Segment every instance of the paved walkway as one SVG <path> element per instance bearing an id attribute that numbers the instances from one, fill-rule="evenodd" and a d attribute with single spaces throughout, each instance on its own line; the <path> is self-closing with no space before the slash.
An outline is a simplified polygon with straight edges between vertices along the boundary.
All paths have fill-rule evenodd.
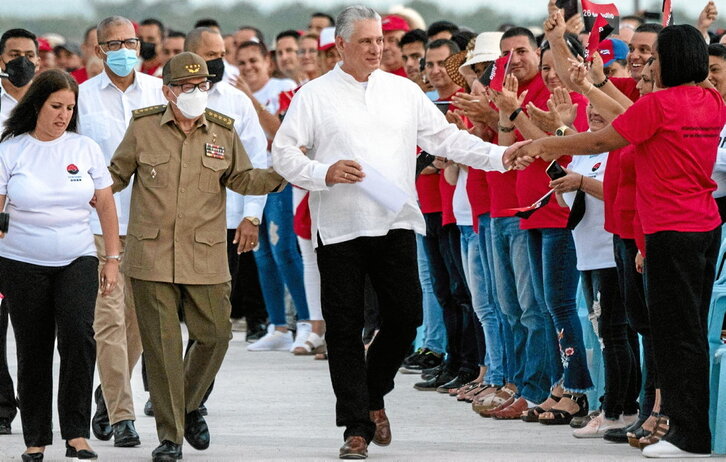
<path id="1" fill-rule="evenodd" d="M 240 460 L 245 461 L 302 461 L 337 460 L 337 451 L 342 442 L 342 430 L 335 427 L 334 402 L 326 362 L 282 352 L 247 352 L 243 334 L 236 333 L 207 406 L 212 443 L 208 451 L 198 452 L 184 443 L 184 461 Z M 395 390 L 387 398 L 387 411 L 392 423 L 393 443 L 388 448 L 370 447 L 369 461 L 555 461 L 572 460 L 593 462 L 603 460 L 612 461 L 643 460 L 638 451 L 625 445 L 606 444 L 601 440 L 579 440 L 572 437 L 569 427 L 550 427 L 518 421 L 502 422 L 482 418 L 472 412 L 469 405 L 439 393 L 415 391 L 412 386 L 419 376 L 398 374 Z M 101 460 L 137 461 L 150 460 L 150 452 L 158 445 L 153 418 L 144 416 L 142 410 L 146 399 L 138 367 L 133 380 L 138 417 L 136 423 L 142 442 L 141 447 L 130 449 L 113 448 L 113 441 L 102 442 L 92 438 L 91 443 Z M 0 436 L 0 460 L 19 460 L 24 448 L 20 419 L 13 421 L 13 435 Z M 55 444 L 46 449 L 46 461 L 66 460 L 56 418 L 54 427 Z M 9 355 L 11 374 L 15 376 L 15 349 L 12 332 L 9 332 Z"/>

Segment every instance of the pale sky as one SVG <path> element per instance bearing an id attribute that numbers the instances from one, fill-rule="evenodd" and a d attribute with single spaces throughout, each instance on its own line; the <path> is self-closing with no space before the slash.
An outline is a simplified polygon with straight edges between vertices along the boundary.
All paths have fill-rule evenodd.
<path id="1" fill-rule="evenodd" d="M 0 12 L 3 16 L 29 17 L 70 15 L 77 15 L 84 10 L 88 11 L 89 0 L 3 0 Z M 457 12 L 465 12 L 474 10 L 480 6 L 490 6 L 512 15 L 523 17 L 541 16 L 546 6 L 546 0 L 463 0 L 442 2 L 445 7 Z M 305 4 L 317 6 L 321 9 L 331 9 L 336 6 L 343 4 L 363 3 L 381 10 L 386 10 L 390 6 L 407 2 L 400 0 L 352 0 L 342 2 L 338 0 L 300 0 Z M 673 0 L 674 9 L 686 10 L 690 16 L 695 17 L 706 4 L 706 0 Z M 629 14 L 633 11 L 636 0 L 601 0 L 596 3 L 605 3 L 612 2 L 617 5 L 622 14 Z M 273 9 L 278 6 L 295 3 L 293 0 L 265 0 L 257 3 L 265 10 Z M 192 4 L 202 5 L 206 4 L 227 5 L 237 3 L 237 0 L 190 0 Z M 660 0 L 640 0 L 640 8 L 651 7 L 656 4 L 660 4 Z M 726 16 L 726 5 L 722 5 L 722 18 Z"/>

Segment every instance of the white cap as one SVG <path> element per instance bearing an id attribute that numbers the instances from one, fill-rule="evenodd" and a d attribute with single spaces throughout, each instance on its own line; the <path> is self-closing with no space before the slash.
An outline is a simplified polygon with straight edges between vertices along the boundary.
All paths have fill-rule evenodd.
<path id="1" fill-rule="evenodd" d="M 319 41 L 318 50 L 323 51 L 335 46 L 335 27 L 329 27 L 322 29 L 319 37 Z"/>
<path id="2" fill-rule="evenodd" d="M 460 69 L 465 66 L 470 66 L 474 64 L 483 62 L 494 61 L 501 56 L 500 47 L 500 42 L 504 32 L 482 32 L 476 38 L 474 48 L 468 52 L 466 61 L 460 66 Z"/>

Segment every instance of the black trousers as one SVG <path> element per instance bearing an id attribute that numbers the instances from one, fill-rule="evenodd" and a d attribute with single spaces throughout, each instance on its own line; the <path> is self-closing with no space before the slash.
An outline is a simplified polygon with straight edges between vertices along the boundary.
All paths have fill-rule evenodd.
<path id="1" fill-rule="evenodd" d="M 473 311 L 470 292 L 465 280 L 461 255 L 460 231 L 454 223 L 442 227 L 441 212 L 424 214 L 427 230 L 424 240 L 424 249 L 428 258 L 433 290 L 436 297 L 443 309 L 444 321 L 447 333 L 447 368 L 453 374 L 474 372 L 478 369 L 480 353 L 477 338 L 475 328 L 482 329 Z"/>
<path id="2" fill-rule="evenodd" d="M 46 446 L 52 443 L 53 361 L 56 336 L 60 358 L 60 370 L 58 394 L 58 411 L 62 439 L 68 440 L 79 437 L 89 438 L 92 389 L 95 364 L 95 345 L 93 323 L 98 286 L 98 261 L 96 257 L 84 256 L 63 267 L 46 267 L 0 258 L 0 275 L 9 305 L 9 313 L 15 335 L 18 361 L 18 391 L 25 446 Z"/>
<path id="3" fill-rule="evenodd" d="M 17 403 L 15 397 L 15 391 L 12 378 L 9 372 L 7 357 L 7 335 L 9 318 L 8 315 L 8 301 L 4 300 L 0 306 L 0 418 L 4 418 L 12 422 L 17 413 Z"/>
<path id="4" fill-rule="evenodd" d="M 227 238 L 228 260 L 232 286 L 231 290 L 232 318 L 237 319 L 245 317 L 249 326 L 257 324 L 267 324 L 267 315 L 264 300 L 261 290 L 257 268 L 253 252 L 247 252 L 237 255 L 237 244 L 233 244 L 235 229 L 227 229 Z"/>
<path id="5" fill-rule="evenodd" d="M 581 283 L 588 306 L 592 307 L 599 293 L 600 314 L 598 322 L 598 334 L 602 340 L 605 377 L 605 392 L 602 409 L 608 419 L 618 419 L 622 413 L 630 415 L 638 412 L 638 398 L 641 386 L 639 359 L 632 350 L 630 342 L 630 328 L 627 322 L 625 305 L 622 297 L 616 268 L 581 271 Z"/>
<path id="6" fill-rule="evenodd" d="M 707 320 L 715 273 L 715 265 L 719 251 L 721 230 L 720 226 L 710 232 L 680 232 L 666 231 L 646 235 L 646 293 L 650 316 L 655 359 L 658 367 L 658 377 L 662 400 L 662 412 L 670 418 L 670 429 L 664 439 L 683 450 L 696 453 L 711 453 L 711 434 L 709 426 L 709 348 L 707 338 Z"/>
<path id="7" fill-rule="evenodd" d="M 369 443 L 376 429 L 369 417 L 369 410 L 384 409 L 384 396 L 394 388 L 394 377 L 416 334 L 416 328 L 422 323 L 422 294 L 418 275 L 415 236 L 411 230 L 391 230 L 386 236 L 358 238 L 338 244 L 324 245 L 319 241 L 317 256 L 321 280 L 321 299 L 323 316 L 325 321 L 331 380 L 336 399 L 336 424 L 346 428 L 343 436 L 363 436 Z M 364 323 L 364 289 L 367 274 L 379 300 L 380 330 L 365 353 L 361 335 Z"/>
<path id="8" fill-rule="evenodd" d="M 643 367 L 639 369 L 640 379 L 636 379 L 639 385 L 642 381 L 642 374 L 645 373 L 645 380 L 643 384 L 644 398 L 640 404 L 640 416 L 647 416 L 651 414 L 655 400 L 655 392 L 658 382 L 657 367 L 653 350 L 650 320 L 646 300 L 643 275 L 637 272 L 634 261 L 638 250 L 634 239 L 623 239 L 616 235 L 613 238 L 615 260 L 621 293 L 625 304 L 626 317 L 631 330 L 628 334 L 632 350 L 636 359 L 636 366 L 640 366 L 639 342 L 637 334 L 641 335 L 643 350 Z"/>

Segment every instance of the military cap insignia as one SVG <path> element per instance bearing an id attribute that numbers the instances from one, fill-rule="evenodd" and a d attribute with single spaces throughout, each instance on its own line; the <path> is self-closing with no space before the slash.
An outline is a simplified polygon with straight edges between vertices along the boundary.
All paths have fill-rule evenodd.
<path id="1" fill-rule="evenodd" d="M 197 64 L 188 64 L 190 65 L 185 65 L 185 69 L 190 73 L 197 73 L 201 69 L 201 65 Z"/>
<path id="2" fill-rule="evenodd" d="M 229 129 L 232 130 L 234 126 L 234 119 L 230 117 L 210 109 L 206 109 L 205 113 L 207 120 Z"/>
<path id="3" fill-rule="evenodd" d="M 151 107 L 140 108 L 132 111 L 132 114 L 135 119 L 138 118 L 150 115 L 157 114 L 164 112 L 166 108 L 166 105 L 156 105 Z"/>

